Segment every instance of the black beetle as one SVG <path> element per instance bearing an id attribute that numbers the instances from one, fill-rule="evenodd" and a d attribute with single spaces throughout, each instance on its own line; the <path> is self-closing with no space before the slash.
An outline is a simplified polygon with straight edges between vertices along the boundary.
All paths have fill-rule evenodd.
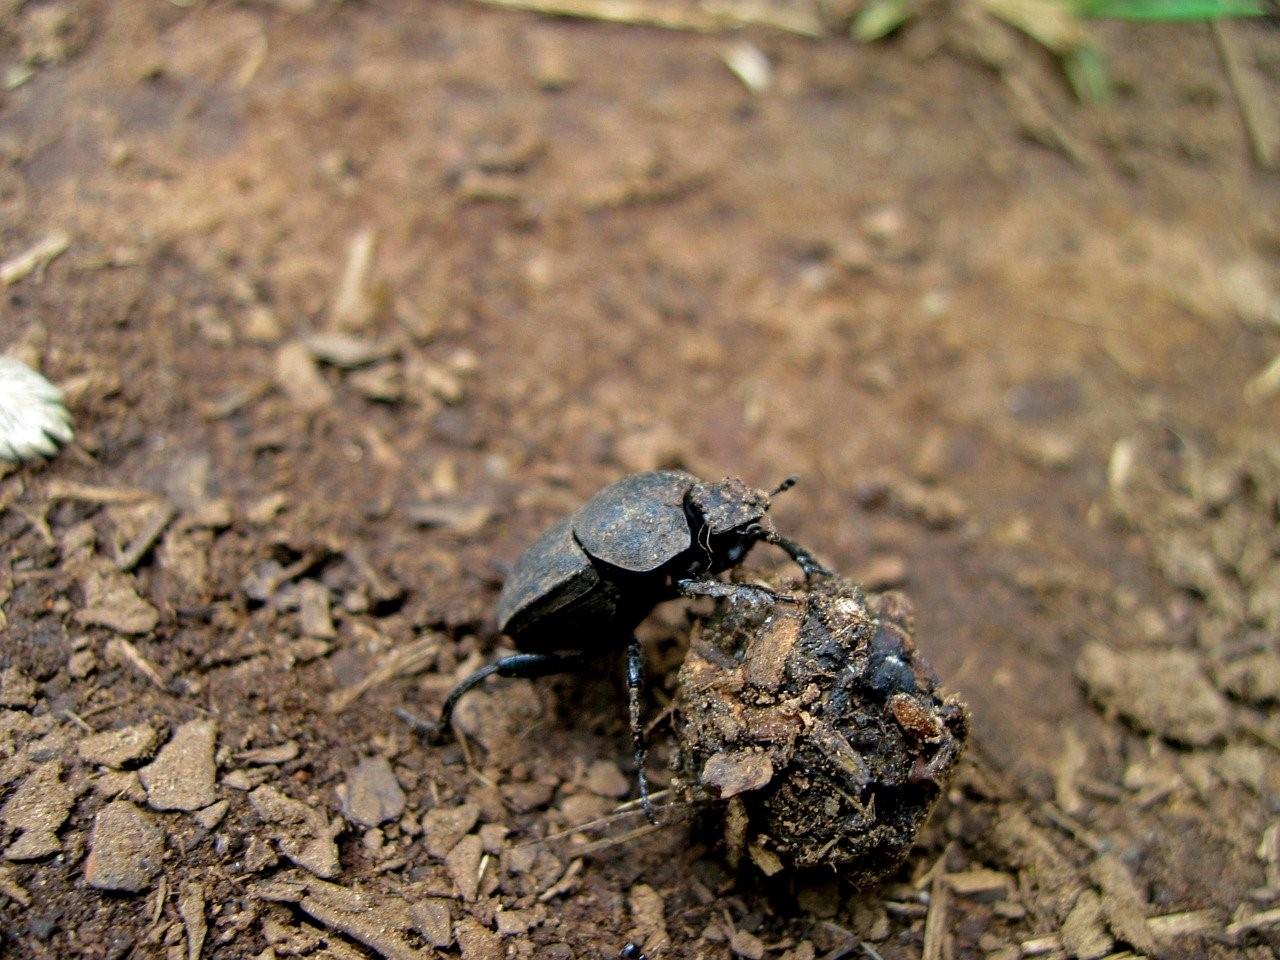
<path id="1" fill-rule="evenodd" d="M 495 610 L 498 629 L 512 638 L 521 651 L 488 664 L 459 683 L 446 698 L 433 733 L 442 736 L 461 697 L 490 676 L 530 677 L 570 671 L 585 661 L 588 652 L 607 646 L 626 646 L 630 722 L 642 802 L 647 815 L 653 820 L 644 765 L 646 748 L 640 719 L 639 692 L 643 676 L 642 652 L 633 630 L 659 602 L 678 597 L 778 596 L 765 588 L 717 581 L 713 576 L 740 563 L 755 543 L 762 540 L 782 547 L 809 577 L 829 573 L 809 551 L 776 533 L 767 515 L 772 497 L 795 484 L 791 477 L 770 493 L 752 488 L 736 477 L 709 483 L 680 470 L 633 473 L 602 489 L 579 509 L 552 526 L 521 555 L 500 593 Z"/>

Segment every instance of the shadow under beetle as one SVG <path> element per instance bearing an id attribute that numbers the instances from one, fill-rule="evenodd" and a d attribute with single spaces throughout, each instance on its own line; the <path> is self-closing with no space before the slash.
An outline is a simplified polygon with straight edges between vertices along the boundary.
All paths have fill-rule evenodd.
<path id="1" fill-rule="evenodd" d="M 633 473 L 600 490 L 586 504 L 548 529 L 519 558 L 500 593 L 495 610 L 498 629 L 512 638 L 520 651 L 486 665 L 459 683 L 445 699 L 438 722 L 429 729 L 434 736 L 445 736 L 459 699 L 490 676 L 533 677 L 575 670 L 593 653 L 607 647 L 626 647 L 630 726 L 642 804 L 649 819 L 655 823 L 645 768 L 646 744 L 640 717 L 639 695 L 644 673 L 643 654 L 633 630 L 658 603 L 680 596 L 777 600 L 778 595 L 763 587 L 718 581 L 714 576 L 741 563 L 756 541 L 770 542 L 785 550 L 809 578 L 830 573 L 808 550 L 778 534 L 767 516 L 772 497 L 794 485 L 794 476 L 767 494 L 734 477 L 708 483 L 680 470 Z"/>

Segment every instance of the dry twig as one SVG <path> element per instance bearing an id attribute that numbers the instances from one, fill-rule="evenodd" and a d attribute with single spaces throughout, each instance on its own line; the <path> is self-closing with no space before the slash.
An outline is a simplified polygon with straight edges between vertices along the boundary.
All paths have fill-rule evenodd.
<path id="1" fill-rule="evenodd" d="M 1210 26 L 1231 87 L 1238 104 L 1254 157 L 1259 166 L 1268 170 L 1275 169 L 1280 162 L 1280 114 L 1274 102 L 1263 90 L 1259 79 L 1247 64 L 1248 56 L 1238 35 L 1235 26 L 1223 20 L 1213 20 Z"/>
<path id="2" fill-rule="evenodd" d="M 812 38 L 826 37 L 828 32 L 814 9 L 803 8 L 783 9 L 768 4 L 748 5 L 739 3 L 723 4 L 705 1 L 691 6 L 660 5 L 629 0 L 476 0 L 487 5 L 548 15 L 701 33 L 716 33 L 748 26 L 762 26 Z"/>
<path id="3" fill-rule="evenodd" d="M 329 712 L 339 713 L 370 689 L 394 679 L 420 671 L 430 664 L 440 647 L 440 639 L 434 635 L 426 635 L 392 652 L 368 674 L 352 686 L 334 692 L 329 698 Z"/>

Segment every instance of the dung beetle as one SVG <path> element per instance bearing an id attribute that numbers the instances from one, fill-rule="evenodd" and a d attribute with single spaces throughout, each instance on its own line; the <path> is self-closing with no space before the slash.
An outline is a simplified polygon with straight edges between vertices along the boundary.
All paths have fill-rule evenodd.
<path id="1" fill-rule="evenodd" d="M 452 713 L 462 696 L 491 676 L 533 677 L 575 670 L 594 652 L 626 646 L 630 723 L 642 803 L 649 820 L 654 821 L 644 764 L 646 749 L 638 699 L 644 671 L 642 650 L 633 630 L 658 603 L 680 596 L 777 600 L 777 594 L 763 587 L 717 581 L 713 576 L 741 563 L 753 545 L 760 540 L 780 546 L 809 577 L 829 573 L 809 551 L 777 533 L 767 515 L 773 497 L 795 484 L 793 476 L 768 493 L 733 477 L 707 483 L 684 471 L 665 470 L 631 474 L 602 489 L 576 511 L 550 527 L 518 559 L 498 598 L 495 612 L 498 629 L 512 638 L 520 651 L 484 666 L 460 682 L 445 699 L 438 722 L 428 727 L 435 737 L 449 731 Z"/>

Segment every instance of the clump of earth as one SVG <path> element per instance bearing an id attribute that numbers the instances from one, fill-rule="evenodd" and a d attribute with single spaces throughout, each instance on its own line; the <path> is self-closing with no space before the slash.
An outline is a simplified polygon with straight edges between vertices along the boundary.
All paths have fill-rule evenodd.
<path id="1" fill-rule="evenodd" d="M 969 733 L 966 705 L 940 690 L 940 680 L 915 647 L 911 605 L 900 592 L 866 596 L 855 584 L 837 577 L 824 577 L 800 591 L 762 603 L 726 603 L 707 621 L 699 623 L 678 680 L 679 739 L 683 785 L 691 800 L 714 799 L 730 860 L 739 862 L 743 853 L 768 876 L 787 868 L 837 867 L 861 884 L 870 883 L 890 873 L 908 853 L 955 769 Z"/>

